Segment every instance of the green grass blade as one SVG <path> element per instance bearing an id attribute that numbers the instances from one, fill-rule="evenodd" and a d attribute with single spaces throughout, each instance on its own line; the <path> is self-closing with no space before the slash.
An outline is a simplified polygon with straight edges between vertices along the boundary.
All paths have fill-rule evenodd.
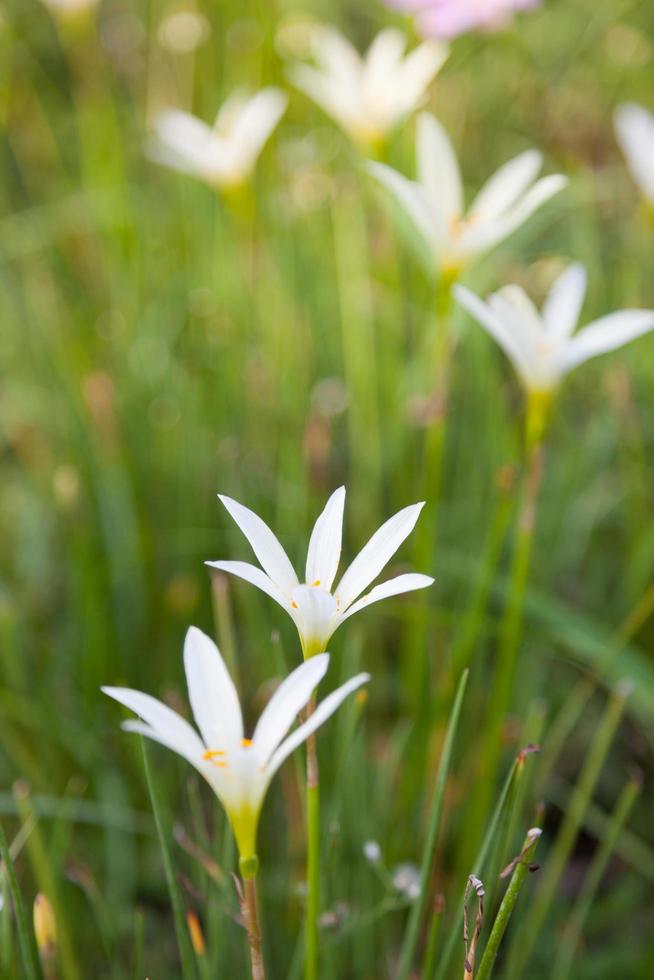
<path id="1" fill-rule="evenodd" d="M 461 677 L 449 721 L 438 770 L 427 835 L 421 863 L 420 876 L 420 894 L 412 907 L 403 940 L 397 976 L 398 980 L 406 980 L 410 972 L 418 940 L 420 926 L 425 909 L 435 850 L 439 833 L 445 791 L 456 734 L 469 673 L 466 669 Z"/>
<path id="2" fill-rule="evenodd" d="M 4 829 L 0 825 L 0 853 L 16 917 L 19 945 L 25 980 L 41 980 L 42 975 L 33 933 L 30 927 L 9 851 Z"/>
<path id="3" fill-rule="evenodd" d="M 182 897 L 175 875 L 170 848 L 168 842 L 169 838 L 168 829 L 165 827 L 161 803 L 153 779 L 145 740 L 141 738 L 141 745 L 147 786 L 153 809 L 157 834 L 162 855 L 166 880 L 170 896 L 174 919 L 175 929 L 181 964 L 183 980 L 196 980 L 196 974 L 187 930 Z"/>

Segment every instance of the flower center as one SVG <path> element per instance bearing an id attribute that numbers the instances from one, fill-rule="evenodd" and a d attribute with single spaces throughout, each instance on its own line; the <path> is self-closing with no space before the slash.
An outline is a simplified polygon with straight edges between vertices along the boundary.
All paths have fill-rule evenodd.
<path id="1" fill-rule="evenodd" d="M 223 750 L 208 750 L 203 753 L 203 759 L 207 761 L 211 761 L 216 767 L 225 769 L 229 767 L 229 764 L 227 760 L 227 753 Z M 241 741 L 241 747 L 247 749 L 251 748 L 253 744 L 252 739 L 243 738 Z"/>

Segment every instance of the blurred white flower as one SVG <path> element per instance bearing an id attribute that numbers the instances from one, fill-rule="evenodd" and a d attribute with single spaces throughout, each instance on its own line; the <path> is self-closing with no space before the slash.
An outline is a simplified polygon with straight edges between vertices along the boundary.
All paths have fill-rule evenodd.
<path id="1" fill-rule="evenodd" d="M 66 17 L 75 15 L 91 9 L 97 5 L 100 0 L 42 0 L 45 6 L 49 8 L 52 13 Z"/>
<path id="2" fill-rule="evenodd" d="M 413 863 L 405 862 L 398 865 L 393 869 L 392 878 L 393 887 L 400 893 L 404 895 L 414 902 L 420 895 L 420 873 L 418 868 Z"/>
<path id="3" fill-rule="evenodd" d="M 213 641 L 193 626 L 187 633 L 184 650 L 184 662 L 190 702 L 201 737 L 189 723 L 163 703 L 145 693 L 125 688 L 103 687 L 102 691 L 139 715 L 142 721 L 127 720 L 122 728 L 146 736 L 172 749 L 193 765 L 209 783 L 226 810 L 236 838 L 241 859 L 247 861 L 255 858 L 257 826 L 266 791 L 273 776 L 291 752 L 328 719 L 348 695 L 370 679 L 368 674 L 359 674 L 340 687 L 319 704 L 309 719 L 288 736 L 289 730 L 327 671 L 329 654 L 317 656 L 299 666 L 278 687 L 259 719 L 251 739 L 244 738 L 242 714 L 237 693 L 218 649 Z"/>
<path id="4" fill-rule="evenodd" d="M 364 856 L 369 862 L 374 864 L 380 862 L 382 855 L 381 848 L 378 842 L 374 840 L 369 840 L 364 843 L 363 848 Z"/>
<path id="5" fill-rule="evenodd" d="M 167 16 L 160 23 L 157 34 L 158 40 L 162 47 L 176 54 L 184 54 L 191 53 L 207 40 L 210 34 L 210 24 L 205 16 L 194 10 L 181 10 Z"/>
<path id="6" fill-rule="evenodd" d="M 345 37 L 333 28 L 319 25 L 312 32 L 312 52 L 317 67 L 298 64 L 289 69 L 289 79 L 322 108 L 355 141 L 369 148 L 384 140 L 398 123 L 420 105 L 428 87 L 448 56 L 448 49 L 442 42 L 427 41 L 405 56 L 406 38 L 399 30 L 385 29 L 374 39 L 365 56 L 361 56 Z"/>
<path id="7" fill-rule="evenodd" d="M 654 205 L 654 114 L 636 103 L 624 103 L 616 109 L 614 120 L 616 136 L 633 179 L 642 195 L 650 204 Z"/>
<path id="8" fill-rule="evenodd" d="M 426 243 L 433 261 L 442 274 L 453 279 L 458 276 L 462 268 L 509 236 L 549 199 L 566 185 L 566 178 L 560 175 L 552 175 L 536 180 L 543 163 L 542 155 L 536 150 L 525 151 L 500 168 L 484 185 L 466 212 L 464 208 L 462 179 L 453 147 L 443 127 L 432 115 L 424 113 L 419 116 L 416 147 L 418 179 L 415 183 L 388 166 L 374 162 L 369 163 L 369 170 L 394 196 Z"/>
<path id="9" fill-rule="evenodd" d="M 337 586 L 331 591 L 339 564 L 341 549 L 345 488 L 341 487 L 332 494 L 315 524 L 309 543 L 304 584 L 300 582 L 282 546 L 272 531 L 255 513 L 229 497 L 219 495 L 221 500 L 248 540 L 262 568 L 240 561 L 210 561 L 207 565 L 236 575 L 253 584 L 273 598 L 290 614 L 298 629 L 305 658 L 325 650 L 328 640 L 343 621 L 370 604 L 385 598 L 429 586 L 434 582 L 428 575 L 410 573 L 402 574 L 379 585 L 355 601 L 378 575 L 413 529 L 424 504 L 418 503 L 403 509 L 382 525 L 343 574 Z"/>
<path id="10" fill-rule="evenodd" d="M 236 187 L 247 181 L 251 175 L 262 148 L 284 113 L 288 97 L 279 89 L 267 88 L 248 98 L 241 92 L 233 93 L 220 109 L 213 127 L 181 110 L 169 109 L 159 113 L 154 124 L 154 140 L 149 149 L 150 158 L 179 171 L 198 177 L 215 187 L 225 189 Z"/>
<path id="11" fill-rule="evenodd" d="M 551 391 L 569 371 L 590 358 L 620 347 L 632 340 L 654 329 L 654 311 L 633 309 L 616 312 L 594 321 L 575 334 L 586 290 L 586 273 L 583 266 L 576 264 L 569 267 L 554 283 L 540 313 L 518 285 L 510 285 L 493 294 L 484 302 L 469 290 L 461 286 L 454 286 L 455 298 L 495 340 L 508 356 L 527 391 L 534 393 Z"/>

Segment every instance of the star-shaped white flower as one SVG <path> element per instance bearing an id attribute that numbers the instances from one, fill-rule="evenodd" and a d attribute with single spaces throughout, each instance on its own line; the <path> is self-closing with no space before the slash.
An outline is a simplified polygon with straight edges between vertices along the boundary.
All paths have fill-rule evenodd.
<path id="1" fill-rule="evenodd" d="M 312 32 L 312 50 L 317 67 L 300 64 L 289 69 L 289 79 L 322 108 L 355 142 L 372 147 L 387 137 L 394 127 L 423 102 L 427 88 L 448 57 L 448 47 L 434 40 L 423 43 L 405 57 L 406 37 L 396 29 L 384 30 L 374 39 L 365 56 L 361 56 L 348 40 L 335 29 L 321 25 Z"/>
<path id="2" fill-rule="evenodd" d="M 432 262 L 441 273 L 453 279 L 476 258 L 489 251 L 527 221 L 532 214 L 567 184 L 566 178 L 560 175 L 552 175 L 535 180 L 544 162 L 541 153 L 533 149 L 524 152 L 504 165 L 486 182 L 466 212 L 464 206 L 463 183 L 454 150 L 447 134 L 439 122 L 431 114 L 423 113 L 418 117 L 416 147 L 418 179 L 413 182 L 387 165 L 371 162 L 368 169 L 393 195 L 427 246 Z"/>
<path id="3" fill-rule="evenodd" d="M 291 752 L 328 719 L 348 695 L 370 679 L 368 674 L 359 674 L 338 688 L 316 707 L 310 718 L 288 735 L 289 730 L 326 672 L 329 662 L 329 654 L 319 655 L 300 665 L 279 685 L 259 719 L 251 739 L 245 738 L 239 698 L 216 644 L 198 629 L 191 627 L 187 633 L 184 650 L 184 661 L 190 702 L 199 732 L 173 710 L 149 694 L 126 688 L 102 687 L 104 692 L 140 716 L 141 721 L 127 720 L 122 727 L 127 731 L 139 733 L 168 747 L 186 759 L 209 783 L 225 808 L 235 835 L 242 860 L 255 859 L 257 826 L 266 791 L 273 776 Z"/>
<path id="4" fill-rule="evenodd" d="M 342 622 L 370 604 L 385 598 L 429 586 L 434 580 L 427 575 L 412 573 L 402 574 L 373 588 L 370 592 L 358 598 L 379 574 L 414 527 L 424 503 L 418 503 L 403 509 L 382 525 L 343 574 L 335 589 L 333 585 L 340 561 L 345 490 L 343 486 L 333 493 L 315 524 L 309 543 L 304 582 L 300 582 L 282 546 L 272 531 L 255 513 L 229 497 L 220 495 L 220 499 L 245 535 L 260 563 L 261 568 L 241 561 L 212 561 L 206 563 L 211 567 L 237 575 L 255 585 L 274 599 L 290 614 L 297 626 L 305 659 L 325 649 L 330 637 Z"/>
<path id="5" fill-rule="evenodd" d="M 494 339 L 509 357 L 525 388 L 530 392 L 547 392 L 556 387 L 567 373 L 586 360 L 617 348 L 654 329 L 654 311 L 634 309 L 615 312 L 592 322 L 575 334 L 586 290 L 586 273 L 583 266 L 576 264 L 569 267 L 554 283 L 540 313 L 520 286 L 510 285 L 491 295 L 486 303 L 469 290 L 461 286 L 454 286 L 454 296 Z"/>
<path id="6" fill-rule="evenodd" d="M 228 189 L 242 185 L 250 178 L 262 149 L 286 109 L 287 97 L 280 89 L 267 88 L 248 98 L 240 91 L 233 93 L 222 106 L 212 127 L 192 115 L 177 109 L 165 109 L 156 118 L 154 124 L 154 138 L 149 148 L 150 157 L 160 163 L 203 180 L 215 188 Z"/>
<path id="7" fill-rule="evenodd" d="M 636 103 L 624 103 L 616 109 L 614 120 L 616 136 L 634 181 L 645 200 L 654 206 L 654 114 Z"/>

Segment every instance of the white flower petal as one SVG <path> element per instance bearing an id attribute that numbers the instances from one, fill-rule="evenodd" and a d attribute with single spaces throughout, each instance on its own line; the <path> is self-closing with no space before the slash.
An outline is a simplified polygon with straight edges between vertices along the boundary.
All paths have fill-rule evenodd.
<path id="1" fill-rule="evenodd" d="M 299 584 L 296 574 L 283 548 L 275 535 L 260 517 L 247 507 L 224 495 L 219 495 L 219 498 L 248 540 L 263 569 L 280 589 L 290 591 Z"/>
<path id="2" fill-rule="evenodd" d="M 406 38 L 402 32 L 394 28 L 389 28 L 382 31 L 374 38 L 365 57 L 363 71 L 363 83 L 372 96 L 376 91 L 385 87 L 389 78 L 397 69 L 401 61 L 406 45 Z"/>
<path id="3" fill-rule="evenodd" d="M 376 578 L 415 526 L 425 502 L 421 502 L 405 508 L 386 521 L 373 535 L 345 572 L 336 589 L 336 595 L 339 602 L 339 610 L 342 615 L 360 593 Z"/>
<path id="4" fill-rule="evenodd" d="M 526 222 L 529 217 L 548 200 L 563 189 L 567 184 L 567 179 L 561 175 L 550 175 L 536 182 L 510 210 L 494 221 L 471 223 L 464 231 L 460 239 L 459 248 L 462 256 L 480 255 L 505 239 L 519 227 Z"/>
<path id="5" fill-rule="evenodd" d="M 342 541 L 343 514 L 345 499 L 345 487 L 340 487 L 330 497 L 323 511 L 315 523 L 309 543 L 306 567 L 306 584 L 317 585 L 330 592 L 337 571 L 340 558 Z"/>
<path id="6" fill-rule="evenodd" d="M 206 566 L 237 576 L 254 585 L 266 593 L 288 611 L 290 604 L 290 593 L 286 593 L 277 585 L 259 568 L 249 563 L 238 561 L 205 561 Z"/>
<path id="7" fill-rule="evenodd" d="M 341 79 L 325 75 L 316 69 L 308 65 L 295 65 L 286 72 L 291 83 L 311 99 L 328 115 L 347 131 L 354 135 L 360 131 L 360 107 L 357 96 L 350 91 Z"/>
<path id="8" fill-rule="evenodd" d="M 578 323 L 586 291 L 587 281 L 586 271 L 583 265 L 575 263 L 563 272 L 556 280 L 552 286 L 543 306 L 542 317 L 549 338 L 555 340 L 567 340 L 573 333 Z"/>
<path id="9" fill-rule="evenodd" d="M 635 103 L 624 103 L 616 109 L 614 120 L 616 136 L 634 181 L 645 198 L 654 202 L 654 115 L 642 106 Z"/>
<path id="10" fill-rule="evenodd" d="M 308 702 L 313 692 L 326 673 L 329 663 L 329 655 L 324 653 L 315 655 L 295 669 L 279 686 L 271 698 L 263 712 L 255 729 L 252 741 L 262 760 L 262 765 L 266 764 L 296 719 L 300 711 Z"/>
<path id="11" fill-rule="evenodd" d="M 456 284 L 453 288 L 453 294 L 455 298 L 491 336 L 499 345 L 512 362 L 513 366 L 525 383 L 530 383 L 532 376 L 532 365 L 523 346 L 513 333 L 508 329 L 506 324 L 499 314 L 468 289 Z"/>
<path id="12" fill-rule="evenodd" d="M 496 219 L 512 206 L 535 179 L 543 164 L 542 154 L 538 150 L 532 149 L 524 152 L 503 165 L 484 185 L 469 208 L 469 214 L 480 220 Z"/>
<path id="13" fill-rule="evenodd" d="M 192 627 L 187 632 L 184 648 L 184 659 L 189 697 L 195 720 L 209 749 L 228 751 L 239 745 L 243 738 L 243 723 L 238 696 L 231 678 L 216 644 L 199 629 Z"/>
<path id="14" fill-rule="evenodd" d="M 351 679 L 331 694 L 320 703 L 309 719 L 296 729 L 279 747 L 270 759 L 268 770 L 272 776 L 294 749 L 307 739 L 309 735 L 313 732 L 329 718 L 349 694 L 371 679 L 368 673 L 362 673 Z"/>
<path id="15" fill-rule="evenodd" d="M 104 686 L 100 690 L 140 716 L 153 730 L 160 740 L 166 739 L 165 744 L 189 760 L 200 758 L 204 751 L 204 746 L 197 733 L 189 723 L 174 711 L 157 699 L 145 693 L 133 689 Z"/>
<path id="16" fill-rule="evenodd" d="M 449 49 L 447 45 L 433 40 L 424 42 L 408 55 L 399 69 L 397 80 L 398 97 L 406 112 L 416 106 L 429 85 L 449 56 Z"/>
<path id="17" fill-rule="evenodd" d="M 333 595 L 321 588 L 301 585 L 292 592 L 291 614 L 298 628 L 302 641 L 305 654 L 317 652 L 323 652 L 329 639 L 337 625 L 338 615 L 338 609 L 336 600 Z"/>
<path id="18" fill-rule="evenodd" d="M 561 355 L 561 371 L 567 372 L 583 362 L 593 357 L 618 348 L 654 329 L 654 310 L 624 310 L 602 317 L 582 329 L 568 344 Z"/>
<path id="19" fill-rule="evenodd" d="M 341 619 L 341 622 L 371 604 L 386 598 L 431 586 L 434 581 L 433 577 L 417 573 L 407 573 L 395 577 L 377 586 L 349 607 Z"/>
<path id="20" fill-rule="evenodd" d="M 459 166 L 449 136 L 435 117 L 427 113 L 420 113 L 417 122 L 417 140 L 416 147 L 418 180 L 435 208 L 449 220 L 459 218 L 463 212 L 463 190 Z"/>
<path id="21" fill-rule="evenodd" d="M 160 112 L 154 122 L 154 137 L 148 148 L 148 156 L 155 161 L 185 173 L 189 173 L 197 176 L 213 165 L 215 154 L 214 133 L 204 122 L 181 110 L 170 109 Z"/>
<path id="22" fill-rule="evenodd" d="M 238 146 L 243 159 L 244 169 L 250 170 L 262 148 L 286 110 L 288 98 L 282 90 L 271 87 L 260 91 L 247 101 L 236 118 L 231 136 Z"/>
<path id="23" fill-rule="evenodd" d="M 312 34 L 312 52 L 317 63 L 322 67 L 326 74 L 350 83 L 353 87 L 358 85 L 361 77 L 363 62 L 357 50 L 340 32 L 333 28 L 320 25 Z"/>
<path id="24" fill-rule="evenodd" d="M 368 172 L 389 190 L 432 252 L 437 255 L 446 237 L 446 223 L 443 214 L 438 214 L 421 185 L 408 179 L 392 168 L 376 162 L 372 162 L 367 165 Z"/>

